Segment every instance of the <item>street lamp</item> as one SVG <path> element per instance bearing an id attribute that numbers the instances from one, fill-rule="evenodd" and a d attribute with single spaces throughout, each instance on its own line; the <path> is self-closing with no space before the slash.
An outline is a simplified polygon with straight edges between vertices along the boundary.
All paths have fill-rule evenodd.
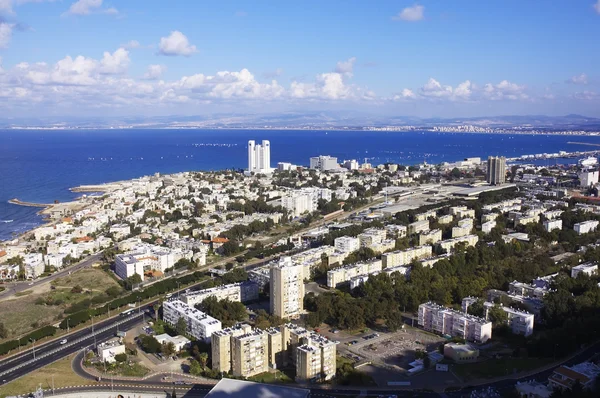
<path id="1" fill-rule="evenodd" d="M 28 340 L 32 341 L 33 345 L 32 346 L 33 358 L 35 361 L 35 342 L 36 340 L 31 338 Z"/>

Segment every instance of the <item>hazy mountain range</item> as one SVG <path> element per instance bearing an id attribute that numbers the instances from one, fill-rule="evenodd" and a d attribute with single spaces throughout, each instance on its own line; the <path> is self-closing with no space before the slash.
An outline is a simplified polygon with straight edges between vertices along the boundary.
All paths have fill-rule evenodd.
<path id="1" fill-rule="evenodd" d="M 398 116 L 392 117 L 376 115 L 362 114 L 355 112 L 324 112 L 302 113 L 287 112 L 276 114 L 219 114 L 194 116 L 119 117 L 84 117 L 4 118 L 0 119 L 0 129 L 31 128 L 145 128 L 265 128 L 280 129 L 284 128 L 327 129 L 347 128 L 352 129 L 361 129 L 365 127 L 410 126 L 428 128 L 443 126 L 450 127 L 464 125 L 502 129 L 507 128 L 515 128 L 555 131 L 573 130 L 600 131 L 600 119 L 573 114 L 562 116 L 531 115 L 519 116 L 514 115 L 464 118 L 422 118 L 407 116 Z"/>

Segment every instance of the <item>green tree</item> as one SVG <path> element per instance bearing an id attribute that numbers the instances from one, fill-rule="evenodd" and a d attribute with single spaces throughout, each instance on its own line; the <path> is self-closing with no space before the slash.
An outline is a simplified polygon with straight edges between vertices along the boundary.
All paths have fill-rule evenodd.
<path id="1" fill-rule="evenodd" d="M 122 353 L 115 355 L 115 357 L 114 358 L 116 362 L 121 363 L 125 362 L 127 359 L 127 354 L 123 353 Z"/>
<path id="2" fill-rule="evenodd" d="M 198 356 L 198 359 L 203 369 L 207 367 L 206 366 L 208 361 L 208 353 L 204 352 L 200 352 Z"/>
<path id="3" fill-rule="evenodd" d="M 499 326 L 506 323 L 508 319 L 508 314 L 504 311 L 503 311 L 501 307 L 496 305 L 496 306 L 491 307 L 488 311 L 488 318 L 492 323 L 495 326 Z"/>
<path id="4" fill-rule="evenodd" d="M 174 355 L 175 353 L 175 345 L 171 342 L 166 342 L 161 345 L 161 353 L 168 357 Z"/>
<path id="5" fill-rule="evenodd" d="M 143 350 L 148 353 L 159 353 L 161 350 L 161 344 L 152 336 L 145 335 L 140 338 L 140 344 Z"/>
<path id="6" fill-rule="evenodd" d="M 8 332 L 6 328 L 5 327 L 4 323 L 0 322 L 0 339 L 3 339 L 8 337 Z"/>
<path id="7" fill-rule="evenodd" d="M 176 332 L 180 335 L 185 335 L 187 332 L 187 324 L 184 318 L 182 317 L 180 317 L 177 322 L 176 325 Z"/>

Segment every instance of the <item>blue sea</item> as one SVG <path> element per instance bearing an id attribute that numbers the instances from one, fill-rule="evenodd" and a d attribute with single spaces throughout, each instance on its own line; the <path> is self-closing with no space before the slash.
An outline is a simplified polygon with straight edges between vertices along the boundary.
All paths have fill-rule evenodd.
<path id="1" fill-rule="evenodd" d="M 425 160 L 430 163 L 459 160 L 467 157 L 495 155 L 513 156 L 548 152 L 590 150 L 597 149 L 589 146 L 567 144 L 568 140 L 600 144 L 600 137 L 581 137 L 529 135 L 468 134 L 405 132 L 252 130 L 135 130 L 16 130 L 0 131 L 0 240 L 8 240 L 15 233 L 20 233 L 41 224 L 43 220 L 35 214 L 39 209 L 19 206 L 6 203 L 11 198 L 34 202 L 49 203 L 55 200 L 64 201 L 72 200 L 78 195 L 69 191 L 69 187 L 129 179 L 158 172 L 165 173 L 194 170 L 215 170 L 227 168 L 244 168 L 247 163 L 247 140 L 257 140 L 270 139 L 272 167 L 281 161 L 302 165 L 308 164 L 310 157 L 321 154 L 336 156 L 339 160 L 350 159 L 368 160 L 373 163 L 396 162 L 404 164 L 415 164 Z"/>

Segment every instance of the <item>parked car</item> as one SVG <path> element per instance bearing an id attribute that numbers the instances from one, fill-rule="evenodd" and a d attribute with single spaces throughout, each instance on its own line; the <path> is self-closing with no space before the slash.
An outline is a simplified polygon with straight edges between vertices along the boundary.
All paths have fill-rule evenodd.
<path id="1" fill-rule="evenodd" d="M 60 342 L 61 345 L 63 345 L 67 343 L 67 339 L 62 339 Z"/>

